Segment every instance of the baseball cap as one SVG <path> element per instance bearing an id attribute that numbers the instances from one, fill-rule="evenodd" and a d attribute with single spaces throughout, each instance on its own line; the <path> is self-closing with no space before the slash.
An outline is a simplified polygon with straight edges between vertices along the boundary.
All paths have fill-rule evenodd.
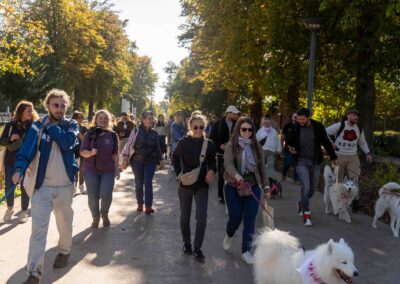
<path id="1" fill-rule="evenodd" d="M 233 113 L 237 114 L 240 113 L 240 112 L 237 107 L 233 106 L 235 105 L 231 105 L 229 106 L 228 106 L 225 112 L 226 113 Z"/>

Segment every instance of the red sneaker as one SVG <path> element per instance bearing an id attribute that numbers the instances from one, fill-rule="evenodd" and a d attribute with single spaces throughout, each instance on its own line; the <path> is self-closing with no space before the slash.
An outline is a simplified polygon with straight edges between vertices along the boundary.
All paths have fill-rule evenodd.
<path id="1" fill-rule="evenodd" d="M 143 212 L 143 203 L 138 203 L 137 211 L 139 212 Z"/>
<path id="2" fill-rule="evenodd" d="M 151 214 L 155 212 L 155 210 L 150 207 L 146 207 L 145 212 L 147 214 Z"/>

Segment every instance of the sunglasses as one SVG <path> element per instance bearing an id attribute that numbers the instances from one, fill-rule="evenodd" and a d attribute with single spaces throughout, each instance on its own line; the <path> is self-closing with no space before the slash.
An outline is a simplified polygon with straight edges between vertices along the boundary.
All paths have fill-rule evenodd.
<path id="1" fill-rule="evenodd" d="M 253 132 L 253 128 L 248 128 L 242 127 L 241 130 L 243 132 Z"/>
<path id="2" fill-rule="evenodd" d="M 193 130 L 203 130 L 206 128 L 203 126 L 193 126 Z"/>
<path id="3" fill-rule="evenodd" d="M 66 106 L 68 105 L 64 104 L 52 103 L 53 104 L 49 104 L 51 105 L 55 108 L 66 109 Z"/>

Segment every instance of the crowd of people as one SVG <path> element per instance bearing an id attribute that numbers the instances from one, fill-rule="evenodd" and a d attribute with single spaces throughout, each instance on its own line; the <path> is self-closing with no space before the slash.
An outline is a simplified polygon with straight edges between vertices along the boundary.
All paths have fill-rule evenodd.
<path id="1" fill-rule="evenodd" d="M 372 161 L 362 128 L 356 125 L 360 114 L 356 109 L 349 109 L 344 120 L 326 128 L 320 123 L 312 119 L 309 109 L 299 109 L 281 131 L 269 115 L 262 118 L 260 127 L 255 126 L 255 119 L 242 114 L 236 106 L 228 106 L 223 117 L 208 119 L 199 111 L 194 111 L 186 121 L 184 112 L 178 112 L 166 120 L 161 113 L 156 120 L 153 111 L 144 111 L 139 120 L 124 112 L 117 123 L 109 111 L 103 109 L 96 112 L 89 127 L 84 126 L 84 114 L 74 110 L 71 120 L 66 118 L 66 111 L 69 105 L 69 96 L 63 90 L 50 90 L 42 103 L 48 114 L 39 118 L 32 103 L 22 100 L 16 107 L 12 121 L 6 124 L 0 139 L 0 144 L 7 149 L 2 165 L 5 176 L 6 193 L 10 193 L 19 182 L 22 193 L 22 213 L 18 216 L 21 223 L 26 222 L 28 215 L 27 209 L 31 201 L 32 230 L 30 239 L 27 269 L 29 276 L 24 284 L 38 283 L 44 269 L 43 265 L 50 214 L 54 213 L 59 234 L 58 253 L 52 267 L 61 269 L 67 265 L 72 245 L 73 198 L 77 191 L 88 195 L 88 204 L 92 217 L 91 228 L 98 228 L 101 220 L 104 227 L 112 225 L 108 215 L 111 206 L 115 180 L 120 178 L 120 173 L 130 166 L 135 178 L 136 210 L 150 215 L 156 213 L 153 204 L 153 179 L 157 169 L 162 169 L 166 160 L 170 160 L 173 171 L 178 181 L 178 193 L 180 209 L 180 225 L 183 242 L 183 253 L 192 255 L 201 262 L 205 259 L 202 248 L 206 231 L 209 189 L 217 174 L 217 198 L 219 203 L 226 205 L 228 215 L 222 247 L 226 250 L 231 249 L 232 239 L 243 219 L 242 246 L 242 260 L 250 265 L 254 262 L 251 251 L 260 196 L 269 194 L 271 184 L 278 180 L 275 168 L 275 158 L 283 153 L 282 180 L 286 180 L 290 166 L 295 165 L 293 180 L 301 184 L 301 193 L 298 208 L 305 226 L 312 226 L 309 200 L 315 192 L 320 173 L 320 166 L 324 158 L 321 146 L 325 149 L 333 164 L 341 164 L 341 177 L 344 173 L 357 179 L 361 171 L 357 153 L 358 144 L 366 154 L 368 162 Z M 13 216 L 14 194 L 10 194 L 7 200 L 7 210 L 4 216 L 4 222 L 9 222 Z M 190 223 L 193 200 L 195 204 L 196 229 L 192 246 Z M 34 188 L 33 193 L 24 188 Z M 35 158 L 39 162 L 33 167 Z M 32 171 L 35 175 L 32 182 Z"/>

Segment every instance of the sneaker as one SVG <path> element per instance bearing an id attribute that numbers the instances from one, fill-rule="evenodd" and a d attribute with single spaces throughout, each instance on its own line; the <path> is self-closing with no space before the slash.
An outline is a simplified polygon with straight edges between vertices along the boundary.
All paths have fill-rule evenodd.
<path id="1" fill-rule="evenodd" d="M 309 211 L 305 211 L 303 216 L 304 220 L 304 225 L 308 227 L 311 227 L 312 226 L 311 217 L 311 212 Z"/>
<path id="2" fill-rule="evenodd" d="M 193 250 L 191 246 L 192 245 L 185 245 L 184 244 L 183 249 L 184 254 L 188 255 L 192 255 L 193 254 Z"/>
<path id="3" fill-rule="evenodd" d="M 28 219 L 29 216 L 26 210 L 22 210 L 19 216 L 19 223 L 26 223 Z"/>
<path id="4" fill-rule="evenodd" d="M 97 228 L 99 227 L 100 217 L 93 217 L 93 220 L 91 226 L 93 228 Z"/>
<path id="5" fill-rule="evenodd" d="M 149 215 L 155 212 L 155 210 L 150 207 L 146 207 L 145 212 L 145 213 Z"/>
<path id="6" fill-rule="evenodd" d="M 82 184 L 78 186 L 79 190 L 81 194 L 87 194 L 87 192 L 84 184 Z"/>
<path id="7" fill-rule="evenodd" d="M 143 203 L 138 203 L 137 212 L 143 212 Z"/>
<path id="8" fill-rule="evenodd" d="M 254 263 L 254 260 L 252 255 L 250 251 L 248 251 L 242 254 L 242 260 L 246 263 L 250 265 Z"/>
<path id="9" fill-rule="evenodd" d="M 38 284 L 39 282 L 39 278 L 32 275 L 30 275 L 26 281 L 21 284 Z"/>
<path id="10" fill-rule="evenodd" d="M 14 212 L 15 211 L 11 208 L 8 208 L 3 218 L 3 221 L 6 223 L 11 221 L 12 216 Z"/>
<path id="11" fill-rule="evenodd" d="M 204 262 L 205 258 L 205 257 L 202 251 L 200 250 L 202 249 L 196 248 L 195 248 L 193 252 L 193 254 L 198 261 L 200 262 Z"/>
<path id="12" fill-rule="evenodd" d="M 231 246 L 232 242 L 232 237 L 230 237 L 226 234 L 224 239 L 223 242 L 223 247 L 225 250 L 229 250 Z"/>
<path id="13" fill-rule="evenodd" d="M 69 258 L 70 254 L 65 254 L 59 253 L 56 257 L 53 266 L 53 268 L 58 269 L 63 268 L 67 266 L 67 262 Z"/>
<path id="14" fill-rule="evenodd" d="M 225 201 L 223 197 L 219 197 L 218 200 L 220 204 L 225 204 Z"/>
<path id="15" fill-rule="evenodd" d="M 102 214 L 101 217 L 103 221 L 103 226 L 105 227 L 109 227 L 110 225 L 110 221 L 108 215 L 109 214 Z"/>
<path id="16" fill-rule="evenodd" d="M 308 227 L 312 227 L 313 226 L 312 223 L 310 219 L 305 219 L 304 221 L 304 225 Z"/>

